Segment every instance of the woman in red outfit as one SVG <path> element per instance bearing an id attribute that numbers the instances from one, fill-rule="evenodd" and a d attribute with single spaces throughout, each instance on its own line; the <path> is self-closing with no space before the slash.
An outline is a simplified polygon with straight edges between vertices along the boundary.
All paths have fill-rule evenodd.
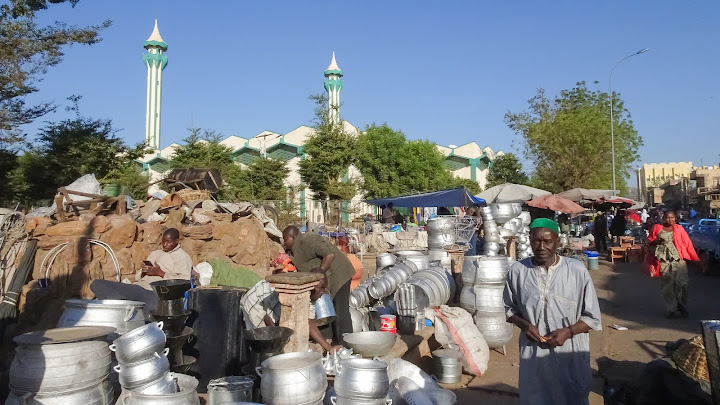
<path id="1" fill-rule="evenodd" d="M 654 225 L 651 229 L 648 238 L 648 243 L 652 256 L 649 261 L 652 267 L 652 274 L 660 273 L 662 294 L 665 301 L 668 318 L 688 317 L 687 305 L 688 293 L 688 273 L 686 260 L 695 261 L 699 260 L 691 241 L 683 227 L 675 223 L 675 212 L 665 212 L 663 223 Z"/>

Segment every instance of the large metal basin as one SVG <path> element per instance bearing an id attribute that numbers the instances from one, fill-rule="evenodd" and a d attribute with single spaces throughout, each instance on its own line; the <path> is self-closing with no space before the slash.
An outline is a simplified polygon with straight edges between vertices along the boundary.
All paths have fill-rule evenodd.
<path id="1" fill-rule="evenodd" d="M 323 399 L 327 386 L 327 377 L 321 361 L 322 357 L 319 353 L 305 352 L 294 352 L 275 356 L 263 361 L 256 371 L 261 378 L 261 393 L 264 403 L 272 405 L 282 405 L 313 404 Z"/>
<path id="2" fill-rule="evenodd" d="M 462 277 L 464 285 L 473 285 L 477 283 L 505 283 L 509 265 L 506 257 L 498 256 L 465 256 L 463 264 Z"/>
<path id="3" fill-rule="evenodd" d="M 340 360 L 337 370 L 334 387 L 338 396 L 350 399 L 377 399 L 386 397 L 389 389 L 389 381 L 387 371 L 387 364 L 377 360 L 354 358 Z"/>
<path id="4" fill-rule="evenodd" d="M 389 332 L 375 331 L 368 331 L 364 332 L 356 332 L 344 335 L 343 340 L 346 347 L 353 349 L 353 353 L 358 354 L 364 357 L 369 358 L 382 356 L 388 353 L 394 345 L 397 335 Z"/>
<path id="5" fill-rule="evenodd" d="M 115 327 L 117 335 L 121 335 L 146 324 L 143 312 L 144 303 L 139 301 L 119 300 L 96 300 L 70 299 L 65 301 L 65 309 L 60 318 L 57 327 L 85 326 L 94 325 Z"/>

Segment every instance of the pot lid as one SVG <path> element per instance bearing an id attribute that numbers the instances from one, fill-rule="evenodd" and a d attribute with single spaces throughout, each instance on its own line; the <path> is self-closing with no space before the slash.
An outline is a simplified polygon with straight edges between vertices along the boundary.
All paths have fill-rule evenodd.
<path id="1" fill-rule="evenodd" d="M 76 342 L 103 337 L 115 332 L 117 328 L 106 326 L 76 326 L 74 327 L 67 327 L 36 331 L 25 333 L 18 336 L 13 339 L 17 344 L 26 345 L 42 345 L 64 343 Z"/>

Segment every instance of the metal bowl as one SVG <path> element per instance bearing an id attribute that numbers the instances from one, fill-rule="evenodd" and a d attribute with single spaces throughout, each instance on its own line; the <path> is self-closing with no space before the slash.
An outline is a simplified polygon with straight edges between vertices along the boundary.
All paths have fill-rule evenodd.
<path id="1" fill-rule="evenodd" d="M 359 354 L 364 357 L 371 358 L 378 356 L 382 356 L 388 353 L 394 345 L 397 335 L 389 332 L 375 331 L 368 331 L 364 332 L 356 332 L 347 334 L 342 337 L 346 347 L 353 349 L 353 353 Z"/>

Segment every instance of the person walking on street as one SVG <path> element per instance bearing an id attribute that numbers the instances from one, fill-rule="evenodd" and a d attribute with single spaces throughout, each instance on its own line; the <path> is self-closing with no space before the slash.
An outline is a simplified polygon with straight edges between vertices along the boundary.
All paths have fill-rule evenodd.
<path id="1" fill-rule="evenodd" d="M 627 222 L 625 214 L 625 211 L 619 211 L 615 217 L 614 217 L 610 226 L 610 233 L 613 237 L 615 245 L 620 245 L 620 237 L 624 235 L 627 226 Z"/>
<path id="2" fill-rule="evenodd" d="M 507 320 L 522 329 L 519 339 L 520 357 L 519 380 L 520 400 L 523 405 L 579 405 L 588 404 L 591 381 L 589 330 L 601 330 L 601 315 L 597 296 L 589 273 L 584 264 L 578 260 L 557 255 L 559 243 L 559 227 L 556 222 L 546 218 L 538 218 L 530 224 L 530 244 L 535 256 L 515 263 L 509 269 L 503 296 Z"/>
<path id="3" fill-rule="evenodd" d="M 686 317 L 690 316 L 687 309 L 688 295 L 688 277 L 687 260 L 699 261 L 691 240 L 683 227 L 675 223 L 676 217 L 674 212 L 669 211 L 664 214 L 664 223 L 653 225 L 648 236 L 648 242 L 654 255 L 652 266 L 659 271 L 661 279 L 661 290 L 666 306 L 666 318 Z"/>
<path id="4" fill-rule="evenodd" d="M 352 333 L 352 323 L 349 308 L 350 286 L 352 277 L 355 273 L 355 269 L 345 254 L 328 240 L 318 234 L 300 233 L 297 227 L 289 226 L 283 230 L 283 246 L 290 255 L 298 271 L 303 272 L 310 272 L 319 269 L 326 274 L 328 281 L 327 290 L 332 298 L 336 313 L 333 333 L 336 342 L 341 342 L 344 333 Z"/>
<path id="5" fill-rule="evenodd" d="M 603 212 L 599 212 L 594 221 L 593 228 L 593 232 L 595 240 L 595 245 L 598 251 L 608 251 L 606 239 L 608 231 L 607 224 L 607 219 Z"/>

